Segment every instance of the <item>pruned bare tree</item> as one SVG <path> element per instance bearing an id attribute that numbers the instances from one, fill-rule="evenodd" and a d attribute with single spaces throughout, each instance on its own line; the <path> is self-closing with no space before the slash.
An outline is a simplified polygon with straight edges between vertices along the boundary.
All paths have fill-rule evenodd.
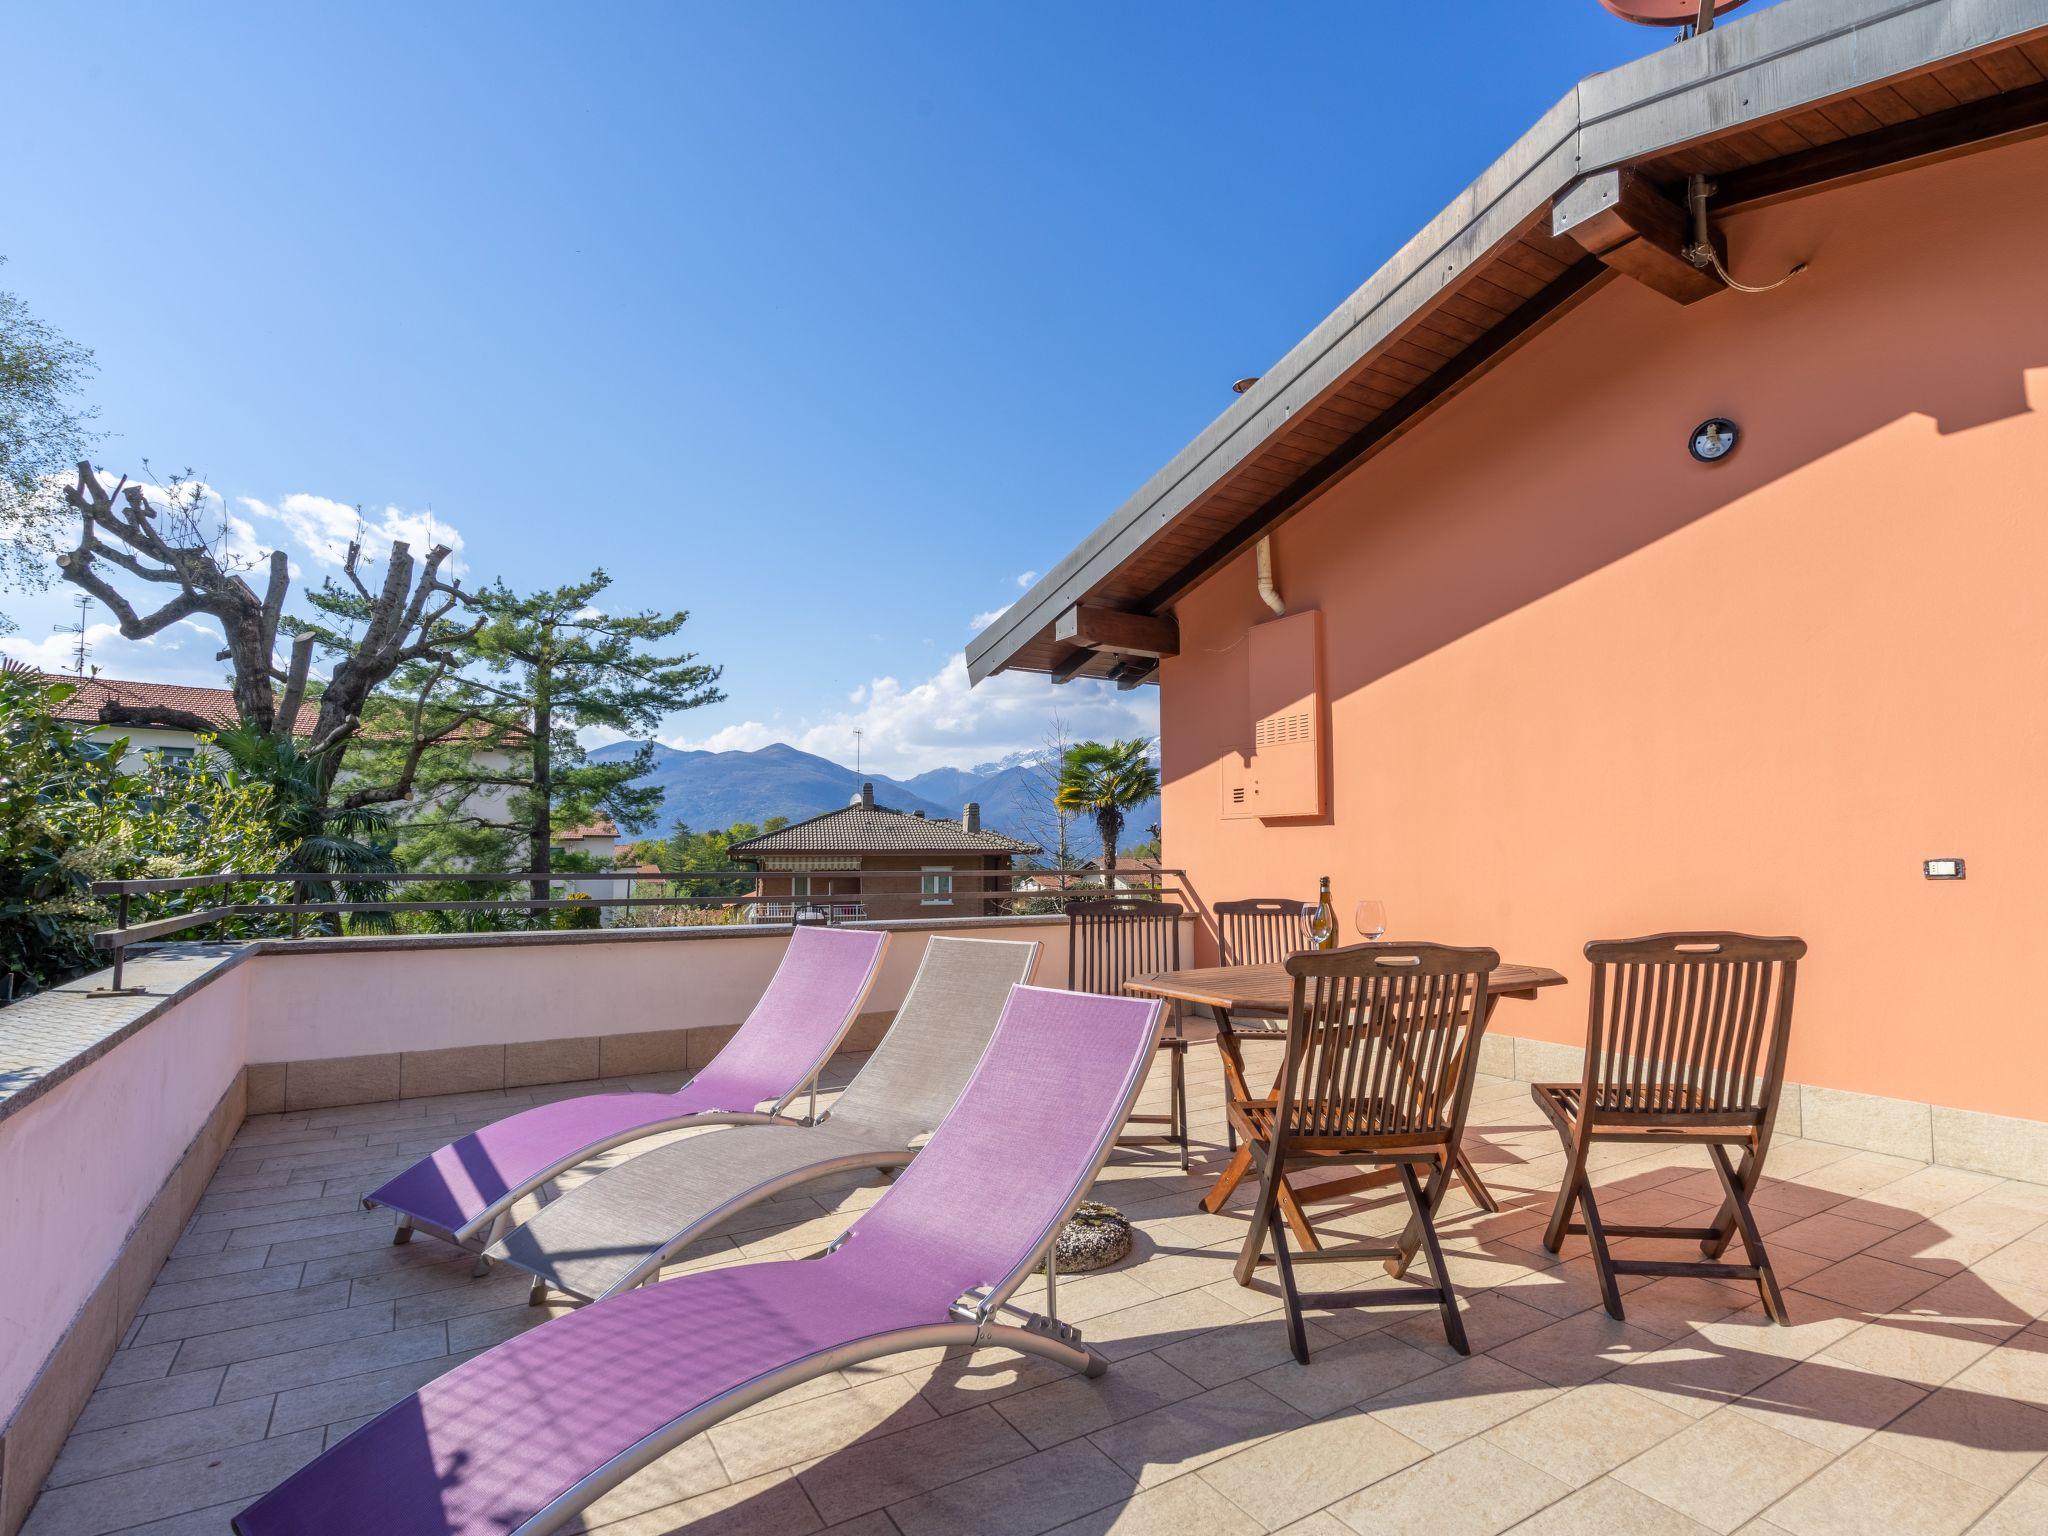
<path id="1" fill-rule="evenodd" d="M 318 701 L 319 709 L 311 737 L 316 753 L 356 732 L 375 692 L 403 667 L 428 662 L 436 682 L 462 664 L 461 650 L 483 627 L 481 616 L 464 625 L 450 617 L 471 601 L 458 580 L 444 580 L 441 571 L 452 554 L 448 545 L 434 544 L 423 561 L 416 561 L 406 541 L 392 540 L 382 582 L 374 592 L 361 573 L 363 545 L 360 536 L 349 544 L 342 569 L 351 589 L 344 594 L 331 579 L 313 599 L 330 618 L 347 617 L 355 633 L 338 632 L 330 625 L 310 623 L 297 626 L 290 676 L 287 680 L 287 702 L 297 705 L 296 689 L 303 689 L 304 660 L 316 643 L 337 659 Z M 339 753 L 330 756 L 338 767 Z"/>
<path id="2" fill-rule="evenodd" d="M 209 526 L 204 486 L 188 478 L 173 479 L 159 502 L 124 476 L 109 492 L 91 463 L 81 463 L 66 502 L 82 517 L 78 544 L 57 558 L 63 576 L 94 596 L 113 613 L 125 638 L 146 640 L 186 618 L 209 617 L 222 629 L 236 711 L 243 724 L 283 739 L 290 737 L 307 696 L 313 651 L 322 646 L 336 659 L 318 696 L 316 718 L 305 749 L 319 760 L 323 787 L 330 786 L 373 693 L 403 666 L 424 661 L 457 666 L 456 647 L 477 630 L 452 623 L 450 615 L 468 601 L 458 582 L 442 576 L 452 550 L 438 543 L 420 561 L 404 540 L 392 541 L 382 581 L 374 588 L 364 580 L 362 540 L 350 543 L 343 568 L 350 589 L 327 583 L 332 602 L 320 604 L 331 616 L 346 614 L 350 632 L 292 621 L 283 614 L 291 579 L 287 555 L 278 549 L 260 561 L 235 557 L 226 546 L 224 522 Z M 114 570 L 171 593 L 155 608 L 137 607 L 110 577 Z M 266 569 L 260 594 L 244 574 L 260 565 Z M 289 659 L 278 665 L 280 631 L 291 638 Z M 213 730 L 213 723 L 193 717 L 194 729 Z"/>
<path id="3" fill-rule="evenodd" d="M 125 638 L 144 641 L 184 620 L 204 614 L 220 626 L 233 667 L 233 691 L 238 715 L 246 723 L 271 731 L 277 714 L 272 660 L 282 608 L 290 577 L 284 552 L 272 553 L 264 592 L 260 596 L 200 525 L 198 489 L 188 494 L 189 482 L 177 482 L 161 508 L 125 476 L 109 492 L 90 463 L 81 462 L 65 501 L 81 515 L 79 542 L 56 561 L 63 576 L 95 597 L 113 613 Z M 174 595 L 150 611 L 140 611 L 104 572 L 103 563 L 149 584 L 176 589 Z"/>

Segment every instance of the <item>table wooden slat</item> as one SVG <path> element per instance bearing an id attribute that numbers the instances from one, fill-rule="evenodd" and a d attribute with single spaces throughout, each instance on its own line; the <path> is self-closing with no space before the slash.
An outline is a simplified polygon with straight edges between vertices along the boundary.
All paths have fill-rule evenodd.
<path id="1" fill-rule="evenodd" d="M 1125 983 L 1126 992 L 1226 1010 L 1256 1012 L 1285 1012 L 1291 1004 L 1292 980 L 1281 963 L 1256 965 L 1216 967 L 1161 973 L 1131 979 Z M 1560 973 L 1545 967 L 1503 963 L 1490 974 L 1489 993 L 1497 997 L 1532 998 L 1540 988 L 1563 985 L 1567 979 Z"/>

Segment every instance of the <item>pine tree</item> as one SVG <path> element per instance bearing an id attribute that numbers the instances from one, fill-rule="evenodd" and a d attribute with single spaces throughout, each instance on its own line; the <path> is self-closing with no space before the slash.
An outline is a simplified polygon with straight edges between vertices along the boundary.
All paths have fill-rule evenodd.
<path id="1" fill-rule="evenodd" d="M 554 836 L 571 826 L 607 817 L 628 831 L 644 827 L 659 807 L 660 790 L 639 782 L 652 766 L 651 746 L 618 761 L 591 762 L 578 739 L 585 727 L 605 727 L 629 737 L 649 737 L 665 715 L 719 701 L 719 669 L 688 654 L 658 655 L 648 649 L 676 635 L 688 613 L 607 613 L 594 605 L 610 581 L 601 569 L 582 581 L 522 596 L 498 582 L 471 598 L 480 626 L 457 671 L 425 662 L 399 677 L 366 715 L 353 768 L 369 782 L 404 783 L 413 807 L 397 852 L 412 869 L 517 868 L 536 874 L 531 897 L 547 899 Z"/>
<path id="2" fill-rule="evenodd" d="M 694 654 L 654 655 L 643 649 L 676 636 L 688 619 L 687 612 L 609 614 L 594 604 L 611 582 L 601 569 L 582 581 L 522 596 L 499 583 L 478 594 L 476 602 L 485 622 L 476 643 L 487 678 L 473 686 L 521 709 L 524 742 L 500 741 L 509 764 L 498 781 L 507 791 L 513 819 L 525 832 L 534 898 L 546 899 L 554 830 L 606 815 L 628 831 L 647 825 L 662 801 L 657 787 L 638 783 L 652 768 L 652 747 L 645 742 L 630 758 L 602 763 L 589 761 L 577 734 L 586 728 L 607 728 L 629 737 L 649 737 L 667 714 L 721 701 L 718 667 L 698 662 Z"/>

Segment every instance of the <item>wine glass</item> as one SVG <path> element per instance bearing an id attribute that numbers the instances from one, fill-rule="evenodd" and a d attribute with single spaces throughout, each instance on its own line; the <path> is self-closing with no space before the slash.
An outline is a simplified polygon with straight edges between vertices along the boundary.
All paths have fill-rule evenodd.
<path id="1" fill-rule="evenodd" d="M 1386 930 L 1386 911 L 1384 902 L 1373 898 L 1357 902 L 1354 912 L 1354 925 L 1359 934 L 1369 943 L 1382 938 Z"/>
<path id="2" fill-rule="evenodd" d="M 1320 904 L 1309 911 L 1307 929 L 1312 946 L 1317 949 L 1325 948 L 1335 936 L 1335 914 L 1327 909 L 1327 904 Z"/>

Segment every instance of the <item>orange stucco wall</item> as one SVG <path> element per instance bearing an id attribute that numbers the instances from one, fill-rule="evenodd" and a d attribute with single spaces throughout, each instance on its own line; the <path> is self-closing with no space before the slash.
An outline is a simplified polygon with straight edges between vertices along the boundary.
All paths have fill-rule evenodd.
<path id="1" fill-rule="evenodd" d="M 1392 935 L 1492 944 L 1508 959 L 1556 966 L 1575 984 L 1496 1014 L 1496 1029 L 1567 1043 L 1584 1038 L 1584 940 L 1691 926 L 1799 933 L 1809 941 L 1789 1073 L 1800 1082 L 2048 1120 L 2048 998 L 2038 980 L 2048 921 L 2048 223 L 2048 141 L 2035 141 L 1761 210 L 1728 223 L 1737 273 L 1756 281 L 1806 258 L 1811 272 L 1770 296 L 1723 295 L 1687 308 L 1615 279 L 1477 386 L 1282 527 L 1274 546 L 1289 605 L 1323 610 L 1331 810 L 1312 822 L 1224 821 L 1219 814 L 1222 756 L 1244 740 L 1245 632 L 1263 616 L 1246 556 L 1179 604 L 1182 654 L 1162 667 L 1165 861 L 1187 867 L 1197 899 L 1312 894 L 1316 875 L 1332 875 L 1349 938 L 1349 901 L 1370 894 L 1389 903 Z M 1737 420 L 1745 437 L 1729 461 L 1703 468 L 1685 453 L 1691 427 L 1714 414 Z M 1922 858 L 1966 857 L 1967 881 L 1926 882 Z"/>

